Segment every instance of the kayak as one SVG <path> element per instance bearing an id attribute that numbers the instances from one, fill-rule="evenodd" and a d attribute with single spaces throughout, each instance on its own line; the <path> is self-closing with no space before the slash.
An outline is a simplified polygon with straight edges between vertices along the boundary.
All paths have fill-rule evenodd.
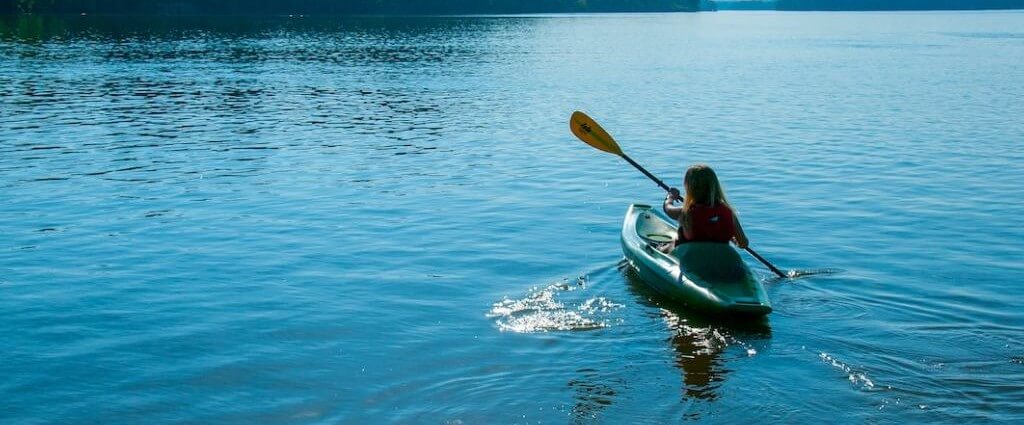
<path id="1" fill-rule="evenodd" d="M 628 263 L 639 275 L 644 283 L 659 293 L 684 307 L 714 314 L 746 316 L 765 316 L 773 310 L 763 286 L 735 249 L 729 243 L 705 242 L 688 242 L 677 247 L 668 255 L 656 249 L 659 244 L 672 241 L 677 231 L 677 226 L 647 205 L 632 204 L 627 211 L 622 229 L 621 242 Z"/>

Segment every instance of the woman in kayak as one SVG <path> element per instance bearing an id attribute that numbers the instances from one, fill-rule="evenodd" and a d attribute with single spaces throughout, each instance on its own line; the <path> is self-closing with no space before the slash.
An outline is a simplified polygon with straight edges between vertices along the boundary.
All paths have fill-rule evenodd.
<path id="1" fill-rule="evenodd" d="M 663 206 L 665 213 L 672 218 L 679 220 L 678 233 L 675 241 L 662 248 L 668 251 L 681 244 L 688 242 L 734 242 L 739 247 L 745 249 L 748 245 L 748 240 L 737 218 L 727 200 L 724 192 L 714 171 L 707 165 L 699 164 L 691 167 L 686 171 L 684 179 L 685 197 L 681 200 L 675 190 L 667 196 Z M 675 201 L 682 201 L 682 206 L 675 206 Z"/>

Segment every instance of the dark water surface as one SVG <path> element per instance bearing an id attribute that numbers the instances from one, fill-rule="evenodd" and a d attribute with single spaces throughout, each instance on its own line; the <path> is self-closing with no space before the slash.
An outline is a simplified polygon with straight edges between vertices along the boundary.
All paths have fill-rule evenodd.
<path id="1" fill-rule="evenodd" d="M 0 250 L 0 423 L 672 423 L 692 419 L 715 423 L 831 421 L 853 423 L 1024 421 L 1024 245 L 1024 12 L 954 13 L 749 13 L 441 18 L 206 20 L 75 18 L 0 20 Z M 685 166 L 700 161 L 716 166 L 757 250 L 784 268 L 838 268 L 841 273 L 766 284 L 776 310 L 765 323 L 731 324 L 707 320 L 666 305 L 620 265 L 619 227 L 628 203 L 661 201 L 659 190 L 622 161 L 579 144 L 567 130 L 568 115 L 579 108 L 608 127 L 635 159 L 676 185 Z"/>

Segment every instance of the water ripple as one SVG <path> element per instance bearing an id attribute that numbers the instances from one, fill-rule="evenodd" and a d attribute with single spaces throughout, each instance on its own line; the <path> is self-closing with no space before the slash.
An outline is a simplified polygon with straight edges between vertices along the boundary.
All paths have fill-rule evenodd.
<path id="1" fill-rule="evenodd" d="M 99 422 L 111 417 L 142 423 L 331 423 L 714 422 L 887 422 L 958 423 L 1024 421 L 1021 333 L 1024 317 L 1013 295 L 1024 278 L 1022 254 L 1024 131 L 1022 13 L 755 13 L 389 18 L 221 18 L 0 17 L 0 331 L 5 341 L 0 386 L 8 422 Z M 579 108 L 598 118 L 638 163 L 676 186 L 687 163 L 706 162 L 716 167 L 757 251 L 783 267 L 844 271 L 767 283 L 775 312 L 763 323 L 743 324 L 700 317 L 652 294 L 636 276 L 616 270 L 622 213 L 630 202 L 659 203 L 660 190 L 621 161 L 581 145 L 565 129 L 565 118 Z M 552 279 L 591 269 L 584 279 Z"/>

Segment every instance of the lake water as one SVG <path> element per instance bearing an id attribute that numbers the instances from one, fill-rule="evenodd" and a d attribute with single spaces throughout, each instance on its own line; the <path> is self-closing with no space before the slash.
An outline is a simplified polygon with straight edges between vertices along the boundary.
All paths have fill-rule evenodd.
<path id="1" fill-rule="evenodd" d="M 0 394 L 0 421 L 7 423 L 616 423 L 737 422 L 939 423 L 1024 422 L 1024 221 L 1024 12 L 957 13 L 741 13 L 334 19 L 3 18 L 0 33 Z M 608 128 L 632 157 L 675 186 L 689 163 L 714 165 L 757 251 L 784 269 L 839 269 L 838 273 L 778 282 L 750 257 L 777 310 L 763 323 L 727 323 L 693 315 L 652 294 L 621 262 L 619 225 L 630 202 L 660 203 L 661 191 L 623 161 L 580 144 L 568 131 L 568 116 L 580 108 Z"/>

